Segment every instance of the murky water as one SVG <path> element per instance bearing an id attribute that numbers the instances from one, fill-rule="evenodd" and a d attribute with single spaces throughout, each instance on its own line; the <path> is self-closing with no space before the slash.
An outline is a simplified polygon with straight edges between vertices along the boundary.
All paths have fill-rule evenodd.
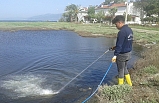
<path id="1" fill-rule="evenodd" d="M 79 73 L 105 52 L 109 47 L 115 45 L 115 40 L 112 38 L 98 37 L 100 38 L 80 37 L 76 33 L 68 31 L 18 31 L 14 32 L 4 31 L 6 32 L 0 31 L 0 99 L 1 103 L 79 103 L 91 94 L 95 90 L 103 76 L 108 67 L 111 62 L 111 59 L 113 55 L 113 52 L 109 52 L 101 58 L 94 64 L 91 66 L 83 73 L 74 80 L 60 92 L 57 93 L 60 89 Z M 114 63 L 106 78 L 103 83 L 109 83 L 117 74 L 116 66 Z M 133 63 L 138 57 L 138 55 L 142 49 L 139 45 L 134 45 L 133 53 L 133 57 L 129 63 L 129 67 L 133 65 Z"/>

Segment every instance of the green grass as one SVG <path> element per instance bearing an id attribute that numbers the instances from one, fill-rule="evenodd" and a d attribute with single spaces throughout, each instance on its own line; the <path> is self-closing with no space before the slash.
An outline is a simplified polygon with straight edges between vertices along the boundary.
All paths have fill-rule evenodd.
<path id="1" fill-rule="evenodd" d="M 137 42 L 145 44 L 148 43 L 150 44 L 159 43 L 159 33 L 150 33 L 142 32 L 134 31 L 134 40 Z"/>
<path id="2" fill-rule="evenodd" d="M 116 35 L 118 31 L 118 30 L 113 28 L 109 26 L 100 26 L 100 24 L 83 24 L 75 23 L 59 22 L 0 22 L 0 30 L 69 30 L 77 32 L 77 33 L 84 32 L 91 34 L 98 34 L 109 35 L 113 35 L 117 36 Z"/>
<path id="3" fill-rule="evenodd" d="M 130 25 L 131 28 L 143 29 L 148 30 L 152 30 L 159 31 L 159 26 L 147 26 L 135 25 Z"/>

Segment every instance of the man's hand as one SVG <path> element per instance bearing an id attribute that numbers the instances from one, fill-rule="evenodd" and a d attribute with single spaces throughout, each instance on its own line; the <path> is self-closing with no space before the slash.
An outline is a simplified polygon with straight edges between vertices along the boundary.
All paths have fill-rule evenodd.
<path id="1" fill-rule="evenodd" d="M 115 50 L 115 45 L 114 47 L 111 47 L 108 49 L 112 51 Z"/>
<path id="2" fill-rule="evenodd" d="M 115 55 L 112 59 L 112 62 L 116 62 L 116 57 Z"/>

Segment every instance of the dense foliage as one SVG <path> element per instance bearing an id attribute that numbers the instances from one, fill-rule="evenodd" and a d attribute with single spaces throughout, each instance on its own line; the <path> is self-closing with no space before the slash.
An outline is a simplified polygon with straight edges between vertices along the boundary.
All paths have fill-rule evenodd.
<path id="1" fill-rule="evenodd" d="M 70 22 L 75 21 L 77 21 L 78 7 L 77 5 L 73 4 L 66 6 L 65 11 L 66 11 L 63 15 L 64 18 L 65 16 L 66 21 Z"/>
<path id="2" fill-rule="evenodd" d="M 140 9 L 142 15 L 146 15 L 148 17 L 144 18 L 143 17 L 141 18 L 143 22 L 144 21 L 145 21 L 149 23 L 151 23 L 149 22 L 154 23 L 159 22 L 159 0 L 136 0 L 135 4 L 134 2 L 136 8 Z"/>
<path id="3" fill-rule="evenodd" d="M 159 0 L 136 0 L 135 5 L 137 8 L 140 8 L 145 11 L 145 12 L 147 16 L 158 15 L 159 18 Z"/>

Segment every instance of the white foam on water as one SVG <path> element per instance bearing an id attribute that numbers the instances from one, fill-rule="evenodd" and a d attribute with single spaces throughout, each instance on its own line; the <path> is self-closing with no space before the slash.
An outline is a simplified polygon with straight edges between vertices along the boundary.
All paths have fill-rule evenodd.
<path id="1" fill-rule="evenodd" d="M 54 94 L 58 94 L 58 92 L 53 92 L 52 90 L 44 89 L 46 90 L 41 90 L 43 91 L 39 94 L 44 95 L 49 95 Z"/>
<path id="2" fill-rule="evenodd" d="M 16 92 L 17 97 L 21 97 L 36 96 L 40 96 L 51 95 L 56 94 L 59 92 L 54 92 L 54 91 L 50 89 L 48 85 L 44 85 L 45 80 L 46 82 L 45 78 L 41 77 L 43 76 L 27 75 L 19 75 L 15 76 L 11 76 L 9 80 L 2 81 L 1 87 L 2 87 L 7 90 L 9 90 L 15 93 L 12 95 L 16 96 L 14 95 Z"/>

